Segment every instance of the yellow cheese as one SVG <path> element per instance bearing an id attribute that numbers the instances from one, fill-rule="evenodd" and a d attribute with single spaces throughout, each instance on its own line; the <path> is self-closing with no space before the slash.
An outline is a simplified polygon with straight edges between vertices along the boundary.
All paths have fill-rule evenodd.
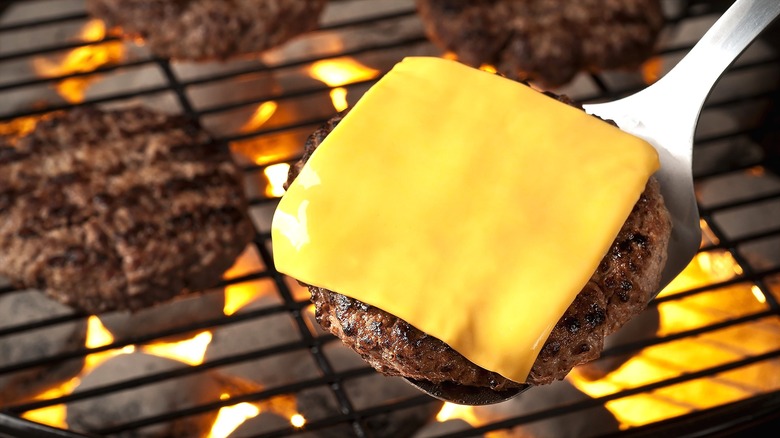
<path id="1" fill-rule="evenodd" d="M 659 163 L 655 150 L 648 143 L 520 84 L 446 60 L 434 58 L 406 58 L 373 86 L 318 148 L 280 202 L 271 226 L 276 269 L 304 282 L 338 292 L 390 312 L 432 336 L 441 339 L 477 365 L 522 383 L 552 328 L 594 272 Z"/>

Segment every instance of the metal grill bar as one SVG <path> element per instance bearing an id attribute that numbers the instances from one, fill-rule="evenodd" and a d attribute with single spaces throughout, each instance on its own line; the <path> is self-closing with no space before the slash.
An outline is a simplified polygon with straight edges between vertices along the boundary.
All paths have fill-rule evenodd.
<path id="1" fill-rule="evenodd" d="M 120 424 L 100 433 L 117 433 L 213 411 L 241 402 L 258 402 L 320 386 L 327 386 L 337 401 L 341 413 L 307 422 L 306 431 L 317 431 L 344 424 L 350 425 L 356 437 L 373 436 L 368 420 L 388 412 L 432 404 L 430 398 L 418 396 L 366 409 L 356 408 L 344 384 L 375 373 L 369 366 L 337 372 L 322 348 L 336 339 L 331 335 L 314 335 L 307 325 L 303 312 L 309 303 L 295 298 L 283 276 L 270 267 L 221 283 L 222 287 L 263 279 L 271 282 L 282 304 L 244 313 L 189 324 L 147 335 L 121 339 L 99 348 L 84 348 L 20 363 L 0 365 L 0 376 L 66 359 L 82 358 L 90 354 L 143 344 L 170 336 L 217 328 L 274 315 L 288 314 L 294 321 L 299 340 L 267 348 L 261 348 L 170 371 L 155 373 L 56 398 L 13 404 L 3 410 L 16 415 L 32 410 L 95 397 L 126 389 L 219 369 L 226 366 L 295 351 L 308 351 L 322 376 L 231 397 L 166 414 Z M 0 122 L 86 105 L 115 102 L 140 97 L 172 93 L 184 114 L 196 120 L 271 101 L 284 103 L 327 94 L 331 88 L 322 84 L 218 104 L 194 105 L 188 93 L 192 88 L 259 74 L 282 74 L 287 71 L 307 67 L 318 61 L 378 54 L 398 49 L 411 50 L 428 45 L 422 32 L 394 40 L 367 44 L 325 55 L 305 56 L 268 65 L 247 67 L 193 78 L 180 78 L 169 61 L 152 57 L 126 60 L 118 64 L 102 66 L 93 71 L 46 77 L 27 77 L 0 84 L 0 93 L 58 84 L 67 79 L 103 76 L 131 69 L 153 66 L 163 73 L 164 83 L 130 91 L 123 90 L 79 103 L 53 103 L 45 107 L 24 109 L 0 116 Z M 739 250 L 744 244 L 780 236 L 780 226 L 731 238 L 718 226 L 716 215 L 723 212 L 780 200 L 780 191 L 771 192 L 702 206 L 701 212 L 718 241 L 702 247 L 701 252 L 727 251 L 745 271 L 733 278 L 683 290 L 656 300 L 650 305 L 655 307 L 678 302 L 735 285 L 755 284 L 767 298 L 767 308 L 661 336 L 633 342 L 604 350 L 603 358 L 614 357 L 747 324 L 777 318 L 780 308 L 766 280 L 780 273 L 780 266 L 763 269 L 753 268 Z M 482 425 L 467 432 L 457 432 L 446 436 L 458 437 L 500 430 L 602 406 L 607 402 L 653 391 L 738 369 L 780 357 L 780 350 L 772 350 L 660 381 L 621 390 L 615 393 Z M 277 134 L 313 128 L 327 120 L 326 116 L 307 116 L 287 123 L 261 127 L 253 131 L 222 135 L 216 140 L 225 143 L 272 137 Z M 0 54 L 0 67 L 6 63 L 117 41 L 118 37 L 108 36 L 96 42 L 65 42 Z M 391 23 L 415 16 L 413 7 L 384 14 L 374 14 L 323 25 L 319 32 L 332 32 Z M 29 30 L 42 31 L 47 28 L 88 19 L 85 13 L 69 13 L 64 15 L 0 25 L 0 35 Z M 639 90 L 640 85 L 614 86 L 600 73 L 589 77 L 597 91 L 577 100 L 584 102 L 608 100 Z M 703 111 L 727 109 L 746 103 L 755 104 L 774 101 L 778 91 L 774 89 L 708 102 Z M 738 128 L 722 133 L 697 136 L 696 150 L 709 149 L 721 141 L 753 136 L 764 126 Z M 85 319 L 86 315 L 74 314 L 0 329 L 0 337 Z M 763 165 L 761 158 L 748 162 L 732 163 L 722 168 L 696 172 L 697 183 Z M 679 15 L 669 19 L 669 27 L 716 11 L 710 3 L 693 1 L 685 4 Z M 268 246 L 270 234 L 266 229 L 257 229 L 253 245 L 264 266 L 271 267 L 273 262 Z M 729 74 L 777 66 L 780 62 L 775 56 L 740 64 L 730 69 Z M 244 165 L 243 170 L 249 175 L 258 174 L 272 164 L 297 161 L 299 153 L 260 164 Z M 660 56 L 675 56 L 688 51 L 691 44 L 678 44 L 658 51 Z M 276 199 L 256 195 L 249 200 L 252 207 L 272 207 Z M 374 83 L 376 78 L 345 84 L 349 92 L 356 92 Z M 261 437 L 285 436 L 301 431 L 292 427 L 257 435 Z M 0 287 L 0 297 L 19 292 L 14 287 Z"/>

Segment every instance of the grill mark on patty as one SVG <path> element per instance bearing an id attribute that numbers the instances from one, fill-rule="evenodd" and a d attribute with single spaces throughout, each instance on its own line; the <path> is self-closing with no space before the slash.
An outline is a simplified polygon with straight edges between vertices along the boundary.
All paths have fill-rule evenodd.
<path id="1" fill-rule="evenodd" d="M 0 146 L 0 166 L 23 160 L 29 158 L 30 154 L 19 150 L 12 146 Z"/>

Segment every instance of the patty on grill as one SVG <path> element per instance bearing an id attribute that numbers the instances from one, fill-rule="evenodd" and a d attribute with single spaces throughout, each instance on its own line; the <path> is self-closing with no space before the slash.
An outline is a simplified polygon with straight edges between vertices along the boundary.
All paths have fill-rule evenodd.
<path id="1" fill-rule="evenodd" d="M 101 0 L 86 0 L 86 6 L 89 13 L 103 20 L 110 27 L 119 26 L 127 38 L 141 37 L 153 53 L 162 57 L 195 60 L 225 59 L 235 55 L 259 52 L 278 46 L 298 35 L 315 29 L 327 0 Z"/>
<path id="2" fill-rule="evenodd" d="M 577 72 L 636 67 L 651 55 L 658 34 L 664 22 L 660 0 L 417 0 L 418 9 L 429 38 L 443 49 L 454 52 L 460 61 L 475 67 L 485 64 L 493 65 L 500 73 L 514 79 L 533 80 L 550 87 L 563 85 L 571 80 Z"/>
<path id="3" fill-rule="evenodd" d="M 597 270 L 555 326 L 532 367 L 527 383 L 538 385 L 561 379 L 575 366 L 598 358 L 603 348 L 604 338 L 643 310 L 658 286 L 665 261 L 671 223 L 655 178 L 651 179 Z M 326 329 L 337 336 L 380 372 L 439 383 L 448 381 L 471 386 L 490 387 L 497 390 L 509 389 L 520 385 L 474 364 L 440 340 L 426 334 L 399 318 L 375 307 L 326 289 L 307 285 L 316 309 L 316 319 Z M 313 133 L 306 143 L 303 158 L 291 168 L 287 184 L 292 183 L 312 153 L 342 118 L 342 113 Z M 558 97 L 562 102 L 572 104 L 566 97 Z M 490 287 L 490 279 L 485 279 L 485 287 Z M 517 309 L 518 316 L 528 309 Z"/>
<path id="4" fill-rule="evenodd" d="M 183 117 L 162 115 L 140 107 L 123 110 L 105 112 L 92 108 L 79 108 L 41 120 L 32 132 L 22 137 L 0 136 L 0 273 L 19 285 L 41 289 L 63 303 L 93 313 L 119 309 L 136 309 L 169 299 L 185 290 L 196 290 L 214 286 L 255 234 L 248 216 L 240 172 L 224 146 L 216 145 L 197 124 Z"/>

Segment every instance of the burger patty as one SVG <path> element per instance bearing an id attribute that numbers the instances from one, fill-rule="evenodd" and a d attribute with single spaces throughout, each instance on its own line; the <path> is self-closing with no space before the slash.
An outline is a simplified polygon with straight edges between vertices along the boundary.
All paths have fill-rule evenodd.
<path id="1" fill-rule="evenodd" d="M 136 309 L 169 299 L 185 290 L 196 290 L 214 286 L 255 234 L 248 215 L 240 173 L 226 148 L 213 142 L 197 124 L 183 117 L 162 115 L 140 107 L 106 112 L 87 107 L 58 114 L 39 122 L 32 132 L 22 137 L 0 136 L 0 272 L 18 285 L 45 290 L 48 295 L 68 305 L 92 313 L 121 309 Z"/>
<path id="2" fill-rule="evenodd" d="M 527 383 L 534 385 L 545 384 L 564 377 L 575 366 L 598 358 L 603 348 L 604 338 L 644 309 L 657 288 L 665 261 L 671 223 L 655 178 L 651 178 L 642 194 L 595 273 L 555 326 L 532 367 Z M 499 390 L 522 386 L 474 364 L 440 340 L 426 334 L 399 318 L 380 309 L 324 288 L 307 285 L 316 309 L 316 320 L 327 330 L 337 336 L 377 370 L 388 375 L 397 375 L 436 383 L 455 382 L 462 385 L 488 387 Z M 301 160 L 290 168 L 287 184 L 292 183 L 312 153 L 344 116 L 343 112 L 329 121 L 309 137 Z M 565 96 L 552 96 L 565 103 L 572 104 Z M 534 309 L 517 309 L 518 317 Z M 485 286 L 490 287 L 490 279 L 485 279 Z"/>
<path id="3" fill-rule="evenodd" d="M 86 6 L 90 14 L 105 21 L 109 27 L 120 26 L 127 37 L 141 37 L 151 51 L 160 57 L 195 60 L 225 59 L 236 55 L 263 51 L 279 45 L 298 35 L 316 28 L 327 0 L 86 0 Z"/>
<path id="4" fill-rule="evenodd" d="M 625 67 L 636 67 L 651 55 L 658 34 L 664 22 L 660 0 L 485 0 L 417 0 L 418 9 L 429 38 L 443 49 L 454 52 L 461 62 L 477 67 L 488 63 L 510 78 L 537 81 L 551 87 L 566 84 L 580 71 L 595 71 Z"/>

